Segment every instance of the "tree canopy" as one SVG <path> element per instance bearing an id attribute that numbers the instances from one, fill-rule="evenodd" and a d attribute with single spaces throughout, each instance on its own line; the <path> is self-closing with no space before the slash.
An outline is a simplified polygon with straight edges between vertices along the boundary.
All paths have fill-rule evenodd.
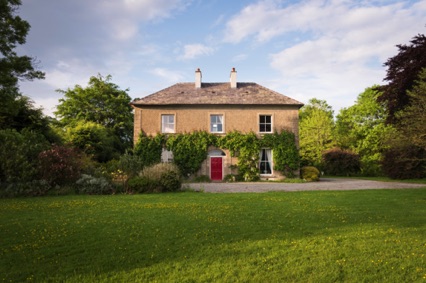
<path id="1" fill-rule="evenodd" d="M 391 126 L 385 125 L 386 112 L 383 103 L 377 102 L 377 98 L 381 93 L 377 90 L 377 86 L 373 86 L 365 89 L 363 93 L 359 94 L 354 105 L 350 107 L 341 109 L 336 118 L 336 124 L 335 137 L 339 146 L 344 149 L 349 149 L 360 155 L 361 160 L 362 172 L 365 175 L 376 175 L 381 173 L 380 163 L 382 152 L 385 147 L 385 141 L 388 134 L 391 130 Z"/>
<path id="2" fill-rule="evenodd" d="M 411 90 L 422 68 L 426 67 L 426 36 L 422 34 L 419 34 L 411 40 L 409 45 L 397 45 L 399 53 L 393 57 L 389 58 L 384 65 L 388 68 L 386 77 L 383 79 L 389 83 L 378 88 L 383 93 L 377 98 L 381 102 L 385 102 L 388 113 L 387 122 L 393 124 L 397 122 L 396 113 L 410 103 L 410 98 L 407 94 L 407 90 Z"/>
<path id="3" fill-rule="evenodd" d="M 30 27 L 29 23 L 22 19 L 17 14 L 18 7 L 22 4 L 20 0 L 2 0 L 0 3 L 0 102 L 0 130 L 7 129 L 14 129 L 19 132 L 26 129 L 40 133 L 46 137 L 51 143 L 57 140 L 49 126 L 49 119 L 43 114 L 42 109 L 35 107 L 31 99 L 21 94 L 18 87 L 18 80 L 27 80 L 40 79 L 44 78 L 44 73 L 36 70 L 33 58 L 26 56 L 18 56 L 15 50 L 17 46 L 25 43 Z"/>
<path id="4" fill-rule="evenodd" d="M 25 44 L 27 34 L 30 28 L 30 24 L 16 15 L 16 11 L 21 4 L 21 0 L 2 0 L 0 3 L 0 51 L 1 55 L 0 62 L 0 92 L 2 100 L 6 98 L 11 99 L 15 98 L 17 95 L 17 84 L 19 79 L 24 79 L 28 80 L 44 78 L 44 73 L 35 69 L 35 64 L 34 59 L 28 56 L 18 56 L 15 50 L 18 44 Z"/>
<path id="5" fill-rule="evenodd" d="M 401 132 L 404 137 L 412 144 L 426 150 L 426 68 L 424 67 L 415 83 L 411 91 L 406 92 L 412 102 L 396 114 L 399 122 L 396 126 Z"/>
<path id="6" fill-rule="evenodd" d="M 61 90 L 57 91 L 64 94 L 64 98 L 60 99 L 55 114 L 60 120 L 61 124 L 66 127 L 74 127 L 79 121 L 93 122 L 111 130 L 119 142 L 115 147 L 117 151 L 122 153 L 127 148 L 131 147 L 132 143 L 133 119 L 132 109 L 130 105 L 131 98 L 125 90 L 120 90 L 118 86 L 111 82 L 111 75 L 104 77 L 100 75 L 91 77 L 86 88 L 76 85 L 73 89 Z"/>
<path id="7" fill-rule="evenodd" d="M 333 112 L 331 106 L 329 106 L 325 100 L 319 100 L 314 98 L 309 101 L 309 103 L 302 107 L 299 112 L 300 122 L 299 126 L 300 130 L 299 134 L 300 138 L 300 152 L 302 163 L 302 165 L 311 165 L 321 167 L 322 159 L 322 153 L 326 150 L 334 147 L 333 134 L 334 123 L 333 118 Z"/>

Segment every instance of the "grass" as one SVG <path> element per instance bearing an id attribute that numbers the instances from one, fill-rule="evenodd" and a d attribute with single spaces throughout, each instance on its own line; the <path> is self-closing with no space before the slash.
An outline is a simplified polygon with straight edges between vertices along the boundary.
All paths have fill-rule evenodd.
<path id="1" fill-rule="evenodd" d="M 5 282 L 238 282 L 426 282 L 426 193 L 426 189 L 297 192 L 293 193 L 231 194 L 178 193 L 143 195 L 89 196 L 72 196 L 8 199 L 0 199 L 0 281 Z"/>
<path id="2" fill-rule="evenodd" d="M 392 179 L 388 177 L 377 177 L 357 176 L 352 176 L 348 177 L 344 176 L 334 176 L 324 175 L 326 176 L 321 176 L 321 178 L 346 178 L 368 180 L 376 181 L 389 182 L 407 183 L 411 183 L 426 184 L 426 178 L 425 178 L 419 179 L 421 178 L 415 179 Z"/>

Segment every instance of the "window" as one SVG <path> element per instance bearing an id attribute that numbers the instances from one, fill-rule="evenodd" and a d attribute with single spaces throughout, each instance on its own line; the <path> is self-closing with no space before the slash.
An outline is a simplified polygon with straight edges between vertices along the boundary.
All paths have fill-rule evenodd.
<path id="1" fill-rule="evenodd" d="M 210 118 L 210 132 L 213 133 L 223 133 L 223 115 L 211 115 Z"/>
<path id="2" fill-rule="evenodd" d="M 271 133 L 272 131 L 272 116 L 270 115 L 260 115 L 259 118 L 259 132 L 262 133 Z"/>
<path id="3" fill-rule="evenodd" d="M 174 115 L 162 115 L 162 133 L 175 133 L 175 119 Z"/>
<path id="4" fill-rule="evenodd" d="M 165 163 L 169 163 L 173 161 L 173 155 L 172 151 L 169 151 L 164 148 L 162 150 L 161 158 L 161 162 Z"/>
<path id="5" fill-rule="evenodd" d="M 261 149 L 260 154 L 260 164 L 259 166 L 261 175 L 268 175 L 272 174 L 272 150 L 270 149 Z"/>

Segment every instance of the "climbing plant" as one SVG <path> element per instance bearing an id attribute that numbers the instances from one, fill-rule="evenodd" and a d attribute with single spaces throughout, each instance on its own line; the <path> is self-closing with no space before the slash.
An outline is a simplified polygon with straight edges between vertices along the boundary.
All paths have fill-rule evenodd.
<path id="1" fill-rule="evenodd" d="M 135 148 L 135 154 L 141 156 L 144 161 L 144 165 L 154 164 L 160 162 L 161 158 L 161 150 L 164 147 L 173 152 L 173 162 L 178 166 L 180 171 L 184 176 L 188 176 L 197 172 L 201 167 L 202 163 L 207 157 L 209 145 L 229 150 L 231 156 L 238 157 L 237 169 L 240 175 L 246 181 L 253 181 L 258 180 L 260 176 L 259 168 L 259 152 L 262 147 L 267 147 L 273 149 L 274 170 L 283 171 L 287 176 L 291 176 L 295 170 L 299 169 L 299 157 L 294 134 L 287 131 L 283 131 L 270 134 L 259 137 L 253 132 L 245 134 L 237 131 L 233 131 L 222 137 L 203 131 L 198 131 L 191 133 L 174 134 L 169 136 L 161 135 L 160 134 L 154 137 L 148 137 L 142 134 Z"/>
<path id="2" fill-rule="evenodd" d="M 273 134 L 264 135 L 261 141 L 261 146 L 264 147 L 272 148 L 273 150 L 274 169 L 283 172 L 287 176 L 292 177 L 295 170 L 299 169 L 299 162 L 300 162 L 298 149 L 297 149 L 295 141 L 295 136 L 293 133 L 286 131 L 279 132 L 281 133 L 276 132 Z"/>
<path id="3" fill-rule="evenodd" d="M 221 138 L 218 144 L 219 147 L 225 148 L 229 150 L 232 156 L 238 156 L 238 161 L 237 165 L 239 173 L 245 181 L 254 181 L 259 179 L 260 175 L 258 167 L 259 160 L 260 142 L 258 138 L 255 133 L 251 132 L 247 134 L 243 134 L 237 131 L 234 131 Z"/>
<path id="4" fill-rule="evenodd" d="M 142 161 L 143 167 L 152 165 L 161 162 L 161 154 L 165 144 L 166 136 L 162 134 L 157 134 L 155 137 L 149 136 L 142 132 L 139 137 L 139 139 L 134 149 L 134 154 L 140 157 Z"/>
<path id="5" fill-rule="evenodd" d="M 215 135 L 210 134 L 204 131 L 197 131 L 192 133 L 178 134 L 172 135 L 168 137 L 166 144 L 167 149 L 173 151 L 173 159 L 175 164 L 179 167 L 180 171 L 184 176 L 188 176 L 197 172 L 200 168 L 203 161 L 207 158 L 208 146 L 216 144 L 217 139 Z"/>

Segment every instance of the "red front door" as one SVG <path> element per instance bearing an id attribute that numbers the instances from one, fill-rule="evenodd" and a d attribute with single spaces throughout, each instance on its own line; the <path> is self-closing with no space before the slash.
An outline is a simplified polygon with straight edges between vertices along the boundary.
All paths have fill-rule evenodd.
<path id="1" fill-rule="evenodd" d="M 220 182 L 223 178 L 222 174 L 222 157 L 211 157 L 211 180 L 220 180 Z"/>

